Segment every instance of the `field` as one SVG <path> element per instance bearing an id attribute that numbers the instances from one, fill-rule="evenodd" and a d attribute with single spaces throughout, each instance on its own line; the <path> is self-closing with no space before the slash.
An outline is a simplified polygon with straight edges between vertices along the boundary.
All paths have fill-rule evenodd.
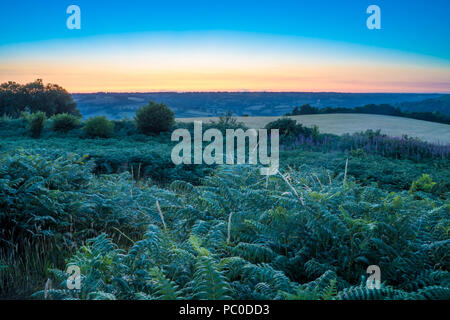
<path id="1" fill-rule="evenodd" d="M 346 133 L 352 133 L 364 131 L 369 129 L 376 130 L 380 129 L 382 133 L 395 137 L 400 137 L 405 134 L 411 137 L 415 137 L 425 141 L 445 144 L 450 143 L 450 125 L 405 118 L 380 115 L 350 114 L 328 114 L 326 115 L 309 115 L 293 116 L 289 117 L 306 126 L 310 127 L 314 125 L 318 126 L 321 132 L 340 135 Z M 238 121 L 243 123 L 250 128 L 263 128 L 266 124 L 280 118 L 278 117 L 237 117 Z M 217 121 L 217 118 L 185 118 L 178 121 L 189 122 L 197 120 L 206 122 L 213 121 Z"/>
<path id="2" fill-rule="evenodd" d="M 53 132 L 50 120 L 39 138 L 31 138 L 25 119 L 0 119 L 0 298 L 37 299 L 400 299 L 450 299 L 449 245 L 450 215 L 450 146 L 434 145 L 417 140 L 393 138 L 373 132 L 342 136 L 321 134 L 282 137 L 279 173 L 267 179 L 259 174 L 258 166 L 242 165 L 227 166 L 187 165 L 174 166 L 170 158 L 171 147 L 170 132 L 149 136 L 138 133 L 132 121 L 116 121 L 113 137 L 88 139 L 79 127 L 67 133 Z M 346 119 L 333 116 L 298 117 L 308 125 L 316 124 L 325 132 L 359 131 L 369 128 L 387 130 L 389 125 L 395 125 L 391 132 L 400 132 L 448 141 L 448 126 L 406 119 L 348 114 Z M 81 289 L 68 290 L 66 269 L 70 266 L 79 267 L 81 275 Z M 381 272 L 381 286 L 371 289 L 367 284 L 367 267 L 377 265 Z M 239 118 L 251 126 L 262 127 L 270 118 Z M 176 127 L 192 130 L 192 125 L 181 122 Z M 224 124 L 215 124 L 225 131 Z"/>

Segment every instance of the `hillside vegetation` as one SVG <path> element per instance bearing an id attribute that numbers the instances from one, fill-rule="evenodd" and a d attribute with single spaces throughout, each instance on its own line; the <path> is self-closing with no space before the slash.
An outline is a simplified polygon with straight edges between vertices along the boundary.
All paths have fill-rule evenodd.
<path id="1" fill-rule="evenodd" d="M 396 105 L 405 102 L 415 102 L 440 97 L 440 94 L 410 94 L 388 93 L 355 93 L 299 92 L 181 92 L 127 93 L 102 93 L 76 94 L 72 95 L 82 113 L 85 118 L 101 115 L 105 115 L 112 119 L 132 118 L 139 107 L 151 100 L 160 103 L 167 103 L 175 113 L 176 117 L 203 117 L 216 116 L 230 110 L 237 115 L 264 116 L 280 116 L 291 111 L 296 106 L 300 106 L 308 103 L 315 107 L 321 108 L 330 107 L 340 107 L 353 108 L 371 103 L 378 104 L 389 104 Z M 427 108 L 426 110 L 414 110 L 417 111 L 427 111 L 434 112 L 435 110 Z M 450 110 L 443 112 L 448 114 Z"/>
<path id="2" fill-rule="evenodd" d="M 403 102 L 398 105 L 401 109 L 411 112 L 439 112 L 442 114 L 450 115 L 450 96 L 449 94 L 434 98 L 426 99 L 422 101 L 407 102 Z"/>
<path id="3" fill-rule="evenodd" d="M 396 139 L 371 131 L 342 136 L 324 134 L 316 130 L 294 126 L 293 134 L 283 130 L 281 138 L 280 173 L 267 178 L 259 174 L 258 166 L 240 165 L 229 166 L 173 165 L 170 158 L 171 147 L 170 132 L 148 135 L 140 134 L 132 121 L 115 121 L 109 138 L 89 138 L 80 122 L 67 132 L 53 131 L 52 119 L 46 122 L 39 138 L 32 138 L 27 120 L 2 118 L 0 124 L 0 295 L 4 298 L 79 299 L 450 299 L 449 247 L 450 209 L 450 148 L 408 138 Z M 68 290 L 66 269 L 73 264 L 81 269 L 81 290 Z M 366 268 L 377 264 L 381 270 L 381 288 L 368 289 Z M 227 125 L 243 126 L 236 122 L 220 121 L 209 126 L 225 130 Z M 194 129 L 191 123 L 176 123 L 175 127 Z"/>

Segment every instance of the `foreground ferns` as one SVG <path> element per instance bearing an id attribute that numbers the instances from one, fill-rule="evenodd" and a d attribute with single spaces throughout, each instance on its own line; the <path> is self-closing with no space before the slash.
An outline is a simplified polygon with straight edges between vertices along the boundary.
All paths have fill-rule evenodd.
<path id="1" fill-rule="evenodd" d="M 37 149 L 31 152 L 20 150 L 0 157 L 0 295 L 10 295 L 11 285 L 27 270 L 33 270 L 33 274 L 24 278 L 23 289 L 35 292 L 34 297 L 53 299 L 450 299 L 449 249 L 450 203 L 445 195 L 434 192 L 439 183 L 430 188 L 407 188 L 403 191 L 389 192 L 375 185 L 362 184 L 349 174 L 344 185 L 342 175 L 333 174 L 321 168 L 283 171 L 281 176 L 262 177 L 254 166 L 221 166 L 195 186 L 185 181 L 177 180 L 164 187 L 158 187 L 147 181 L 137 181 L 128 173 L 94 176 L 92 172 L 94 164 L 81 155 Z M 381 288 L 368 289 L 364 279 L 368 265 L 379 265 L 381 272 Z M 68 290 L 66 271 L 69 265 L 80 267 L 81 290 Z"/>
<path id="2" fill-rule="evenodd" d="M 80 266 L 82 286 L 80 290 L 67 290 L 64 282 L 67 277 L 63 270 L 54 271 L 57 289 L 38 291 L 35 296 L 42 297 L 80 299 L 345 299 L 449 299 L 450 283 L 448 248 L 448 235 L 450 206 L 447 201 L 429 193 L 425 195 L 407 191 L 390 193 L 378 188 L 360 185 L 349 176 L 345 184 L 339 179 L 331 179 L 326 172 L 318 171 L 314 173 L 294 171 L 284 172 L 285 179 L 275 175 L 267 180 L 259 174 L 257 168 L 242 166 L 217 168 L 214 175 L 206 177 L 201 185 L 196 187 L 184 181 L 174 181 L 167 190 L 140 184 L 133 195 L 139 202 L 118 198 L 130 216 L 143 215 L 138 219 L 130 219 L 136 223 L 141 220 L 146 229 L 141 236 L 126 224 L 122 225 L 119 236 L 113 229 L 90 240 L 68 260 L 68 265 Z M 381 288 L 371 289 L 366 286 L 366 270 L 369 265 L 378 265 L 381 270 Z M 303 196 L 303 205 L 292 189 Z M 92 178 L 91 185 L 95 185 L 98 178 Z M 113 190 L 120 190 L 120 184 Z"/>

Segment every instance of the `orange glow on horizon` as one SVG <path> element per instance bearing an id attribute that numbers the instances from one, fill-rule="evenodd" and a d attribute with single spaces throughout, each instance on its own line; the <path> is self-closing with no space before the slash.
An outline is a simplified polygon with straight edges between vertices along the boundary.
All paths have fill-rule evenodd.
<path id="1" fill-rule="evenodd" d="M 33 68 L 26 67 L 22 70 L 22 66 L 10 71 L 3 69 L 0 81 L 15 81 L 21 83 L 31 82 L 38 78 L 43 78 L 44 82 L 57 83 L 73 93 L 108 92 L 148 92 L 171 91 L 183 92 L 190 91 L 271 91 L 346 92 L 448 92 L 448 82 L 445 76 L 435 70 L 415 70 L 396 68 L 396 70 L 380 68 L 321 67 L 293 67 L 289 70 L 282 69 L 214 71 L 205 72 L 197 71 L 150 71 L 134 72 L 123 70 L 109 70 L 94 68 L 85 69 L 81 68 L 63 68 L 64 72 L 60 72 L 58 68 L 51 67 Z M 397 74 L 389 81 L 385 80 L 386 75 Z"/>
<path id="2" fill-rule="evenodd" d="M 288 41 L 275 39 L 234 42 L 217 38 L 184 41 L 178 39 L 171 41 L 146 37 L 131 40 L 123 39 L 78 40 L 66 43 L 55 42 L 34 44 L 8 48 L 0 48 L 0 82 L 13 81 L 25 83 L 41 78 L 45 82 L 56 83 L 73 93 L 105 92 L 224 91 L 267 91 L 348 92 L 400 92 L 450 93 L 450 63 L 396 52 L 384 51 L 380 49 L 355 47 L 349 45 L 292 39 Z"/>

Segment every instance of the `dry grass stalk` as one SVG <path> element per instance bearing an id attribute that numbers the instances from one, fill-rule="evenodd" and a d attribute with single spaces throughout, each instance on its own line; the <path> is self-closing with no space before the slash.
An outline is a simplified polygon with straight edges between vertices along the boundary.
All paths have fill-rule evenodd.
<path id="1" fill-rule="evenodd" d="M 156 201 L 156 206 L 161 219 L 163 225 L 165 230 L 166 230 L 166 225 L 164 219 L 163 213 L 162 212 L 158 201 Z"/>

